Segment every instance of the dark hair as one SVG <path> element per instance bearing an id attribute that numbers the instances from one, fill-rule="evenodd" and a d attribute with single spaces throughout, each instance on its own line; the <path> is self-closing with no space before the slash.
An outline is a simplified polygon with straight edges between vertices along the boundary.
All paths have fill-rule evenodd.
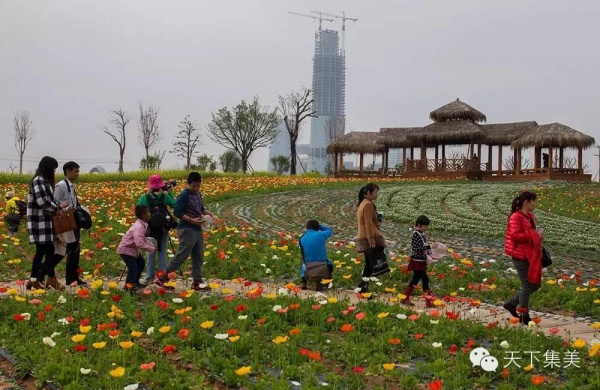
<path id="1" fill-rule="evenodd" d="M 136 206 L 135 207 L 135 214 L 138 219 L 142 219 L 143 215 L 149 210 L 149 207 L 145 205 L 138 205 Z"/>
<path id="2" fill-rule="evenodd" d="M 429 226 L 430 224 L 430 220 L 427 216 L 423 215 L 420 215 L 417 219 L 415 225 L 418 226 Z"/>
<path id="3" fill-rule="evenodd" d="M 531 201 L 536 200 L 537 196 L 535 193 L 528 191 L 523 191 L 523 192 L 513 199 L 511 206 L 511 214 L 521 209 L 524 202 L 527 201 Z"/>
<path id="4" fill-rule="evenodd" d="M 53 158 L 48 156 L 44 156 L 40 161 L 37 169 L 34 175 L 34 178 L 40 176 L 47 180 L 51 183 L 53 188 L 55 184 L 55 169 L 58 168 L 58 164 L 57 160 Z"/>
<path id="5" fill-rule="evenodd" d="M 63 172 L 65 176 L 67 173 L 67 171 L 80 168 L 80 167 L 77 163 L 73 161 L 69 161 L 63 165 Z"/>
<path id="6" fill-rule="evenodd" d="M 363 187 L 359 190 L 358 197 L 358 206 L 366 196 L 367 193 L 375 191 L 376 189 L 379 190 L 379 188 L 376 184 L 372 183 L 369 183 Z"/>
<path id="7" fill-rule="evenodd" d="M 316 220 L 309 220 L 306 225 L 306 229 L 310 229 L 318 231 L 320 227 L 320 225 L 318 221 Z"/>
<path id="8" fill-rule="evenodd" d="M 187 179 L 187 183 L 190 184 L 194 182 L 200 182 L 202 181 L 200 173 L 196 172 L 190 172 Z"/>

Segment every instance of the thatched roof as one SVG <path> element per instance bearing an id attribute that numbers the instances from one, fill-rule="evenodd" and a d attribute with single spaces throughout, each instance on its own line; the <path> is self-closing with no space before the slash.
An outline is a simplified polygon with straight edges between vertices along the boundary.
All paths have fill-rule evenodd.
<path id="1" fill-rule="evenodd" d="M 439 122 L 459 120 L 468 120 L 474 122 L 484 122 L 487 120 L 485 115 L 469 105 L 461 101 L 458 99 L 435 110 L 430 113 L 430 119 L 435 122 Z"/>
<path id="2" fill-rule="evenodd" d="M 560 123 L 554 123 L 537 126 L 530 129 L 522 136 L 512 143 L 512 148 L 520 148 L 537 146 L 538 147 L 546 147 L 551 146 L 555 147 L 578 148 L 580 147 L 585 149 L 591 147 L 595 142 L 594 138 L 580 132 Z"/>
<path id="3" fill-rule="evenodd" d="M 386 148 L 380 141 L 380 137 L 378 133 L 374 132 L 358 132 L 354 131 L 344 135 L 328 145 L 327 150 L 328 155 L 336 152 L 349 153 L 356 153 L 379 154 L 384 152 Z"/>
<path id="4" fill-rule="evenodd" d="M 380 142 L 384 144 L 389 149 L 406 147 L 419 146 L 420 142 L 412 141 L 408 139 L 408 135 L 414 132 L 423 129 L 420 127 L 411 127 L 407 128 L 381 128 L 379 132 L 380 136 Z"/>
<path id="5" fill-rule="evenodd" d="M 509 145 L 524 134 L 529 130 L 538 124 L 534 121 L 529 121 L 527 122 L 501 123 L 497 124 L 489 124 L 479 125 L 482 130 L 486 133 L 486 138 L 484 142 L 487 145 Z"/>
<path id="6" fill-rule="evenodd" d="M 425 143 L 426 146 L 443 144 L 450 145 L 458 145 L 469 144 L 472 142 L 477 142 L 485 139 L 485 134 L 479 125 L 467 120 L 453 120 L 455 121 L 435 122 L 407 135 L 408 140 L 415 143 Z"/>

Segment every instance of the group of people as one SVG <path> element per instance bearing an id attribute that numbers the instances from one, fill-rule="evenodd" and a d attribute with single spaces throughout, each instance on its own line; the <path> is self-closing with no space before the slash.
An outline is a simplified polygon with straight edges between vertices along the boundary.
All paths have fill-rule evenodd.
<path id="1" fill-rule="evenodd" d="M 55 183 L 55 175 L 58 164 L 57 160 L 46 155 L 41 160 L 30 184 L 27 199 L 26 210 L 17 210 L 19 200 L 12 191 L 6 195 L 12 197 L 7 203 L 7 210 L 11 212 L 6 217 L 10 232 L 15 234 L 25 213 L 29 242 L 35 245 L 35 252 L 32 263 L 30 279 L 25 286 L 29 289 L 41 289 L 46 288 L 59 289 L 63 288 L 56 277 L 55 268 L 65 256 L 67 257 L 66 272 L 66 284 L 84 285 L 87 283 L 79 278 L 80 238 L 80 229 L 76 228 L 72 231 L 56 234 L 53 230 L 53 215 L 60 210 L 75 210 L 79 205 L 74 183 L 78 180 L 80 166 L 71 160 L 63 165 L 63 171 L 65 179 Z"/>
<path id="2" fill-rule="evenodd" d="M 523 324 L 528 324 L 531 320 L 529 313 L 529 297 L 541 287 L 541 282 L 543 229 L 537 230 L 533 213 L 536 203 L 536 194 L 525 190 L 513 200 L 507 226 L 505 240 L 505 254 L 510 256 L 521 283 L 521 288 L 513 298 L 504 303 L 504 307 Z M 374 202 L 378 199 L 379 188 L 375 183 L 370 183 L 360 189 L 358 197 L 357 219 L 358 231 L 355 246 L 357 252 L 362 253 L 365 260 L 361 278 L 357 290 L 363 293 L 369 291 L 369 283 L 372 273 L 372 265 L 383 252 L 385 245 L 385 239 L 380 229 L 382 220 Z M 426 307 L 433 307 L 434 297 L 430 289 L 429 278 L 427 274 L 427 265 L 432 262 L 432 247 L 425 234 L 429 229 L 430 219 L 424 215 L 419 215 L 416 220 L 411 240 L 411 250 L 408 268 L 414 274 L 404 290 L 405 297 L 401 302 L 413 307 L 410 298 L 416 286 L 421 282 Z M 302 251 L 301 288 L 306 289 L 306 262 L 326 262 L 331 276 L 333 264 L 327 257 L 326 242 L 333 234 L 332 229 L 311 219 L 306 226 L 306 232 L 299 240 Z M 317 282 L 317 291 L 320 286 Z"/>

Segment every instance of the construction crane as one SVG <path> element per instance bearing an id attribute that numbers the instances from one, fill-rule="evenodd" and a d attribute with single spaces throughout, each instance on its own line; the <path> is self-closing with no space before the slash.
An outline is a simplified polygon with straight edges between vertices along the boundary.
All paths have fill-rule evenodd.
<path id="1" fill-rule="evenodd" d="M 319 17 L 314 16 L 312 15 L 299 13 L 297 12 L 290 11 L 287 13 L 295 15 L 300 16 L 311 18 L 315 20 L 319 20 L 319 31 L 323 30 L 322 29 L 322 21 L 327 21 L 332 22 L 335 20 L 333 19 L 323 18 L 320 12 L 318 12 L 319 16 Z"/>
<path id="2" fill-rule="evenodd" d="M 341 50 L 344 55 L 345 53 L 345 24 L 346 20 L 353 21 L 355 22 L 359 19 L 355 18 L 346 17 L 345 12 L 346 11 L 342 12 L 342 16 L 338 15 L 320 12 L 321 11 L 309 11 L 314 14 L 318 14 L 321 19 L 322 15 L 333 17 L 338 19 L 342 19 L 342 46 Z"/>

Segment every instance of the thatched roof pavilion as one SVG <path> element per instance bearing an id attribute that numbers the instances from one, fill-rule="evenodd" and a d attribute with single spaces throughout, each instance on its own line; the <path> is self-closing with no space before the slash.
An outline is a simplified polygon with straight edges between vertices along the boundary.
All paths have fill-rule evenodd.
<path id="1" fill-rule="evenodd" d="M 360 132 L 354 131 L 344 135 L 328 145 L 327 149 L 327 153 L 331 154 L 336 153 L 380 154 L 385 152 L 385 146 L 380 141 L 380 135 L 376 132 Z"/>
<path id="2" fill-rule="evenodd" d="M 486 122 L 487 118 L 484 114 L 467 104 L 458 99 L 435 110 L 430 113 L 430 119 L 436 122 L 441 122 L 459 120 L 466 120 L 474 122 Z"/>
<path id="3" fill-rule="evenodd" d="M 592 146 L 595 142 L 594 138 L 580 132 L 560 123 L 553 123 L 551 124 L 541 125 L 531 128 L 524 134 L 511 143 L 512 148 L 541 147 L 576 148 L 586 149 Z"/>
<path id="4" fill-rule="evenodd" d="M 380 138 L 380 142 L 384 144 L 388 149 L 409 147 L 416 146 L 420 146 L 420 141 L 415 142 L 409 140 L 408 136 L 416 131 L 420 130 L 420 127 L 409 127 L 407 128 L 381 128 L 379 132 Z"/>
<path id="5" fill-rule="evenodd" d="M 487 124 L 479 125 L 486 134 L 484 144 L 498 146 L 510 145 L 515 140 L 527 132 L 532 128 L 539 125 L 534 121 L 528 121 L 526 122 L 503 123 L 493 124 Z"/>
<path id="6" fill-rule="evenodd" d="M 433 146 L 442 144 L 451 145 L 462 145 L 485 140 L 486 133 L 475 123 L 469 120 L 451 120 L 443 122 L 435 122 L 429 125 L 419 129 L 411 133 L 407 136 L 410 141 L 416 144 L 423 143 L 428 146 Z"/>

